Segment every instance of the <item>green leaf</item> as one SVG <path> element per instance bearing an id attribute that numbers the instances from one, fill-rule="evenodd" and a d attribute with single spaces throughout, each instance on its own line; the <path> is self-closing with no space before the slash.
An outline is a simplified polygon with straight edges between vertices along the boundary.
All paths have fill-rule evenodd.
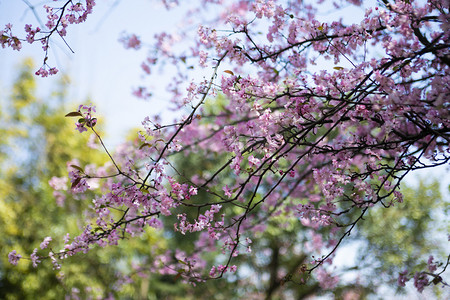
<path id="1" fill-rule="evenodd" d="M 72 182 L 71 188 L 74 188 L 81 180 L 81 179 L 79 176 L 78 179 L 77 177 L 73 183 Z"/>
<path id="2" fill-rule="evenodd" d="M 339 66 L 335 66 L 334 68 L 333 66 L 333 69 L 338 70 L 343 70 L 344 68 Z"/>
<path id="3" fill-rule="evenodd" d="M 176 281 L 182 276 L 182 272 L 183 272 L 185 271 L 181 269 L 177 272 L 179 273 L 175 276 L 174 280 Z"/>
<path id="4" fill-rule="evenodd" d="M 71 164 L 70 167 L 74 168 L 78 170 L 83 173 L 84 173 L 84 170 L 80 167 L 76 165 Z"/>
<path id="5" fill-rule="evenodd" d="M 95 126 L 97 123 L 97 118 L 95 118 L 91 119 L 89 122 L 88 121 L 86 125 L 91 128 Z"/>
<path id="6" fill-rule="evenodd" d="M 141 187 L 140 190 L 143 194 L 149 194 L 148 188 L 147 190 L 145 187 Z"/>
<path id="7" fill-rule="evenodd" d="M 152 146 L 148 143 L 146 143 L 142 144 L 139 148 L 139 150 L 143 149 L 145 147 L 150 147 Z"/>
<path id="8" fill-rule="evenodd" d="M 65 115 L 65 117 L 72 117 L 81 116 L 81 117 L 83 116 L 80 112 L 76 111 L 75 112 L 71 112 Z"/>

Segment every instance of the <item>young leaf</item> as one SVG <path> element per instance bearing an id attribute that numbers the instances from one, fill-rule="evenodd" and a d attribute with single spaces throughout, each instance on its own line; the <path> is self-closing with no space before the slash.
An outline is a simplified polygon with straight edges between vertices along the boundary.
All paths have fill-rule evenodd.
<path id="1" fill-rule="evenodd" d="M 148 143 L 146 143 L 142 144 L 139 148 L 139 150 L 143 149 L 145 147 L 150 147 L 152 146 Z"/>
<path id="2" fill-rule="evenodd" d="M 178 273 L 177 274 L 174 279 L 176 281 L 182 276 L 182 272 L 185 270 L 179 269 Z"/>
<path id="3" fill-rule="evenodd" d="M 147 190 L 143 185 L 140 189 L 140 191 L 144 194 L 149 194 L 148 188 Z"/>
<path id="4" fill-rule="evenodd" d="M 65 117 L 74 117 L 81 116 L 81 117 L 83 116 L 80 112 L 76 111 L 72 112 L 71 112 L 65 115 Z"/>
<path id="5" fill-rule="evenodd" d="M 79 185 L 77 184 L 81 181 L 81 177 L 77 177 L 79 178 L 76 178 L 74 182 L 72 183 L 71 188 L 72 189 L 77 185 Z"/>
<path id="6" fill-rule="evenodd" d="M 71 164 L 70 167 L 74 168 L 78 170 L 83 173 L 84 173 L 84 170 L 80 167 L 76 165 Z"/>
<path id="7" fill-rule="evenodd" d="M 86 124 L 87 126 L 92 128 L 93 127 L 95 126 L 97 122 L 97 118 L 92 118 L 94 119 L 90 119 Z"/>

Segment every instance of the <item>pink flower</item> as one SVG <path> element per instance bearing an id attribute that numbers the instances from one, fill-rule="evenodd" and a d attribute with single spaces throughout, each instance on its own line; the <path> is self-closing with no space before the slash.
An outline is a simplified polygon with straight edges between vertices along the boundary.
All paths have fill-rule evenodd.
<path id="1" fill-rule="evenodd" d="M 197 191 L 198 192 L 196 187 L 191 186 L 189 189 L 189 194 L 192 195 L 197 195 Z"/>
<path id="2" fill-rule="evenodd" d="M 137 50 L 140 49 L 141 45 L 141 41 L 140 40 L 135 34 L 132 34 L 128 36 L 124 36 L 118 40 L 124 45 L 124 47 L 127 49 L 133 49 Z"/>
<path id="3" fill-rule="evenodd" d="M 43 77 L 47 77 L 49 74 L 50 73 L 46 70 L 44 69 L 46 68 L 42 67 L 37 71 L 36 70 L 35 75 Z"/>
<path id="4" fill-rule="evenodd" d="M 207 62 L 208 54 L 206 52 L 202 51 L 200 51 L 199 54 L 199 59 L 200 57 L 199 64 L 199 65 L 203 67 L 207 67 L 206 60 Z"/>
<path id="5" fill-rule="evenodd" d="M 58 73 L 58 69 L 54 67 L 53 67 L 49 69 L 49 73 L 50 75 L 54 75 Z"/>
<path id="6" fill-rule="evenodd" d="M 57 258 L 56 258 L 54 253 L 53 252 L 49 252 L 49 256 L 53 265 L 53 269 L 55 270 L 59 270 L 61 267 L 61 266 L 58 262 Z"/>
<path id="7" fill-rule="evenodd" d="M 433 255 L 429 256 L 429 258 L 427 262 L 428 268 L 430 272 L 435 272 L 437 270 L 437 266 L 434 262 L 433 264 L 434 257 L 432 256 Z"/>
<path id="8" fill-rule="evenodd" d="M 35 248 L 32 253 L 30 257 L 32 262 L 33 267 L 36 268 L 38 264 L 39 262 L 40 264 L 39 256 L 36 255 L 38 254 L 36 254 L 38 250 L 39 249 Z"/>
<path id="9" fill-rule="evenodd" d="M 9 262 L 13 265 L 17 265 L 19 260 L 20 260 L 22 256 L 19 254 L 17 254 L 16 250 L 11 251 L 8 255 L 8 258 Z"/>
<path id="10" fill-rule="evenodd" d="M 429 283 L 428 278 L 426 274 L 422 272 L 416 272 L 414 276 L 414 285 L 418 291 L 419 292 L 421 293 L 428 284 Z"/>
<path id="11" fill-rule="evenodd" d="M 69 242 L 70 238 L 70 236 L 68 232 L 64 237 L 64 243 L 67 244 Z"/>
<path id="12" fill-rule="evenodd" d="M 76 124 L 76 130 L 77 130 L 81 133 L 88 130 L 86 128 L 85 126 L 85 123 L 82 124 L 78 122 Z"/>
<path id="13" fill-rule="evenodd" d="M 317 272 L 317 279 L 321 288 L 327 290 L 332 289 L 338 284 L 339 280 L 340 279 L 336 276 L 331 276 L 329 273 L 322 269 L 318 269 Z"/>
<path id="14" fill-rule="evenodd" d="M 53 240 L 52 239 L 51 237 L 46 237 L 40 245 L 40 248 L 43 249 L 47 248 L 49 243 Z"/>
<path id="15" fill-rule="evenodd" d="M 49 181 L 49 185 L 55 190 L 57 191 L 62 190 L 67 190 L 67 177 L 57 177 L 53 176 Z"/>
<path id="16" fill-rule="evenodd" d="M 65 198 L 66 200 L 66 195 L 61 192 L 57 191 L 53 191 L 53 196 L 55 197 L 56 203 L 59 207 L 63 207 L 64 206 Z"/>
<path id="17" fill-rule="evenodd" d="M 257 158 L 256 158 L 252 155 L 251 154 L 248 158 L 250 168 L 251 167 L 258 167 L 260 163 L 260 160 Z"/>
<path id="18" fill-rule="evenodd" d="M 225 194 L 225 197 L 226 195 L 229 199 L 230 198 L 232 197 L 232 194 L 227 184 L 224 188 L 223 186 L 223 190 Z"/>
<path id="19" fill-rule="evenodd" d="M 406 277 L 406 276 L 408 272 L 405 268 L 405 270 L 403 272 L 399 273 L 399 276 L 397 281 L 398 285 L 404 287 L 406 282 L 410 280 Z"/>

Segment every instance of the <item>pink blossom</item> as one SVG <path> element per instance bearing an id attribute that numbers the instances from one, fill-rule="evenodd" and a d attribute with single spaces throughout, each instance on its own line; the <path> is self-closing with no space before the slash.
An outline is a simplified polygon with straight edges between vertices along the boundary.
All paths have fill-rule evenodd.
<path id="1" fill-rule="evenodd" d="M 119 40 L 119 41 L 123 43 L 124 47 L 128 49 L 133 49 L 137 50 L 140 49 L 141 45 L 141 41 L 140 40 L 135 34 L 130 34 L 132 35 L 124 36 Z"/>
<path id="2" fill-rule="evenodd" d="M 331 276 L 329 273 L 322 269 L 318 269 L 320 270 L 317 270 L 317 279 L 319 282 L 320 287 L 326 290 L 332 289 L 338 284 L 339 280 L 340 279 L 336 276 Z"/>
<path id="3" fill-rule="evenodd" d="M 51 260 L 53 267 L 54 270 L 58 270 L 62 267 L 61 266 L 58 262 L 57 258 L 55 256 L 54 252 L 50 251 L 49 254 L 49 256 Z"/>
<path id="4" fill-rule="evenodd" d="M 197 195 L 197 191 L 198 192 L 196 187 L 191 186 L 189 189 L 189 194 L 192 195 Z"/>
<path id="5" fill-rule="evenodd" d="M 252 155 L 251 154 L 248 158 L 249 163 L 250 167 L 257 167 L 259 165 L 260 161 L 260 160 L 256 158 Z"/>
<path id="6" fill-rule="evenodd" d="M 202 51 L 200 51 L 198 55 L 199 55 L 199 65 L 202 67 L 207 67 L 206 61 L 207 63 L 208 54 L 206 52 Z"/>
<path id="7" fill-rule="evenodd" d="M 64 193 L 57 191 L 53 191 L 53 196 L 55 197 L 56 203 L 59 207 L 63 207 L 65 202 L 66 196 Z"/>
<path id="8" fill-rule="evenodd" d="M 40 245 L 40 248 L 43 249 L 47 248 L 49 244 L 52 240 L 52 238 L 50 237 L 46 237 Z"/>
<path id="9" fill-rule="evenodd" d="M 397 281 L 398 285 L 404 287 L 406 282 L 409 281 L 409 280 L 406 275 L 408 274 L 408 270 L 407 272 L 406 268 L 403 272 L 399 273 L 399 276 Z"/>
<path id="10" fill-rule="evenodd" d="M 67 177 L 57 177 L 53 176 L 49 181 L 49 185 L 55 190 L 58 191 L 62 190 L 66 190 L 68 189 L 67 184 Z"/>
<path id="11" fill-rule="evenodd" d="M 35 76 L 36 75 L 43 77 L 47 77 L 49 74 L 49 72 L 43 67 L 42 67 L 37 71 L 35 72 Z"/>
<path id="12" fill-rule="evenodd" d="M 49 69 L 49 75 L 53 75 L 57 74 L 59 70 L 57 68 L 53 67 Z"/>
<path id="13" fill-rule="evenodd" d="M 210 269 L 209 275 L 212 277 L 216 276 L 217 272 L 217 271 L 215 266 L 212 266 L 211 271 Z"/>
<path id="14" fill-rule="evenodd" d="M 8 258 L 9 262 L 13 265 L 17 265 L 19 260 L 20 260 L 22 256 L 19 254 L 17 254 L 16 250 L 11 251 L 8 255 Z"/>
<path id="15" fill-rule="evenodd" d="M 37 266 L 41 261 L 38 259 L 40 258 L 37 254 L 38 249 L 36 248 L 35 248 L 32 253 L 30 257 L 32 262 L 33 267 L 36 268 Z"/>
<path id="16" fill-rule="evenodd" d="M 414 285 L 417 290 L 421 293 L 428 284 L 429 283 L 428 278 L 426 274 L 422 272 L 416 272 L 414 276 Z"/>
<path id="17" fill-rule="evenodd" d="M 428 270 L 433 273 L 434 272 L 437 270 L 437 266 L 436 263 L 433 263 L 434 257 L 431 255 L 430 255 L 428 260 L 427 263 Z"/>
<path id="18" fill-rule="evenodd" d="M 225 196 L 229 198 L 233 197 L 232 196 L 231 190 L 227 187 L 229 186 L 227 184 L 226 186 L 222 188 L 225 193 Z"/>

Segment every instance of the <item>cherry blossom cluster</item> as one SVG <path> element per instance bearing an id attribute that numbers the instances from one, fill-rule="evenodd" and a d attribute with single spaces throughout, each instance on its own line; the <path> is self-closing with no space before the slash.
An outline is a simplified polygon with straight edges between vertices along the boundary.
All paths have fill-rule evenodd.
<path id="1" fill-rule="evenodd" d="M 63 2 L 58 6 L 43 5 L 43 9 L 45 10 L 47 22 L 45 24 L 45 29 L 38 27 L 34 27 L 30 24 L 26 24 L 24 30 L 27 36 L 23 37 L 12 33 L 12 24 L 6 24 L 5 29 L 0 31 L 0 41 L 2 48 L 9 47 L 19 51 L 22 47 L 22 42 L 25 41 L 31 44 L 37 42 L 41 43 L 45 54 L 43 64 L 35 74 L 42 77 L 46 77 L 50 75 L 54 75 L 58 73 L 57 67 L 50 67 L 47 63 L 48 57 L 48 50 L 50 46 L 52 36 L 56 33 L 66 44 L 64 38 L 67 34 L 67 27 L 71 24 L 78 24 L 86 21 L 88 15 L 92 13 L 93 8 L 95 5 L 95 0 L 78 1 L 68 0 L 62 1 L 56 0 L 53 2 Z M 71 51 L 69 45 L 67 45 Z"/>
<path id="2" fill-rule="evenodd" d="M 18 50 L 17 51 L 21 50 L 22 46 L 21 40 L 16 36 L 12 34 L 12 29 L 13 25 L 9 23 L 7 24 L 6 24 L 4 29 L 0 31 L 0 41 L 2 48 L 10 47 L 14 50 Z"/>
<path id="3" fill-rule="evenodd" d="M 141 47 L 141 41 L 136 35 L 132 34 L 133 35 L 126 36 L 126 35 L 119 39 L 120 42 L 123 43 L 124 47 L 127 49 L 132 49 L 139 50 Z"/>
<path id="4" fill-rule="evenodd" d="M 448 284 L 444 282 L 442 277 L 440 275 L 444 272 L 446 268 L 449 264 L 450 256 L 448 257 L 447 262 L 441 272 L 436 272 L 438 268 L 443 266 L 443 263 L 438 263 L 434 262 L 434 258 L 431 254 L 428 259 L 427 264 L 427 271 L 419 271 L 414 273 L 414 275 L 410 274 L 407 269 L 399 273 L 398 282 L 397 280 L 398 285 L 404 287 L 406 283 L 412 278 L 414 282 L 414 287 L 421 293 L 425 287 L 431 284 L 442 284 L 448 286 Z"/>
<path id="5" fill-rule="evenodd" d="M 215 226 L 212 226 L 211 222 L 214 220 L 214 214 L 220 212 L 221 205 L 212 205 L 210 210 L 207 210 L 204 215 L 200 215 L 195 221 L 196 222 L 192 224 L 188 222 L 186 214 L 180 214 L 177 216 L 179 223 L 175 225 L 175 231 L 180 231 L 183 235 L 187 232 L 193 232 L 202 231 L 207 229 L 210 234 L 211 238 L 215 239 L 219 238 L 214 229 L 215 228 L 221 229 L 223 222 L 216 222 Z"/>
<path id="6" fill-rule="evenodd" d="M 80 132 L 81 133 L 88 130 L 86 129 L 88 128 L 92 128 L 96 125 L 97 121 L 97 119 L 93 117 L 93 113 L 96 113 L 95 106 L 92 106 L 80 105 L 77 110 L 78 111 L 71 112 L 66 115 L 66 117 L 80 117 L 76 123 L 75 122 L 76 128 L 76 130 Z"/>

